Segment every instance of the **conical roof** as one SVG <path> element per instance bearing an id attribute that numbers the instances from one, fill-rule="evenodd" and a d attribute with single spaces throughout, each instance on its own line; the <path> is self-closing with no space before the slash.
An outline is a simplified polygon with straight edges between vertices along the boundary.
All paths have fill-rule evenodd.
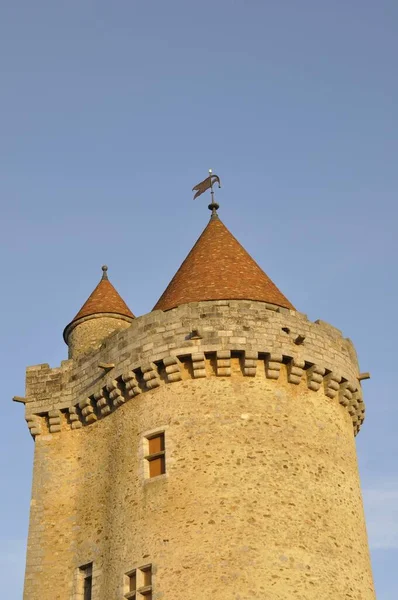
<path id="1" fill-rule="evenodd" d="M 101 313 L 116 314 L 134 319 L 134 315 L 111 283 L 108 279 L 107 272 L 107 266 L 102 267 L 103 273 L 102 278 L 92 293 L 71 322 L 67 326 L 64 331 L 64 338 L 66 332 L 71 325 L 82 318 Z"/>
<path id="2" fill-rule="evenodd" d="M 261 301 L 273 304 L 294 310 L 293 306 L 236 239 L 217 216 L 212 216 L 208 224 L 153 309 L 165 311 L 186 303 L 209 300 L 241 299 Z"/>

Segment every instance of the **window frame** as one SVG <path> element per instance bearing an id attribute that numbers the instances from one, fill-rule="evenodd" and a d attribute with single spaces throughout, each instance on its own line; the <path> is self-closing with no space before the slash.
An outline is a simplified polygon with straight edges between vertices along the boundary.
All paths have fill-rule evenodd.
<path id="1" fill-rule="evenodd" d="M 147 434 L 144 437 L 144 443 L 145 445 L 144 450 L 145 472 L 145 478 L 151 480 L 155 479 L 162 476 L 166 475 L 167 466 L 166 465 L 166 433 L 164 428 L 162 428 Z M 150 441 L 159 437 L 162 441 L 161 445 L 163 449 L 156 452 L 149 452 Z M 161 459 L 161 467 L 162 471 L 155 475 L 151 475 L 151 468 L 150 463 L 158 459 Z"/>
<path id="2" fill-rule="evenodd" d="M 149 596 L 152 599 L 153 587 L 153 583 L 152 579 L 153 575 L 152 564 L 148 563 L 140 567 L 137 567 L 124 574 L 124 600 L 147 600 Z M 150 572 L 150 583 L 142 586 L 141 583 L 145 583 L 145 573 Z M 135 590 L 130 590 L 132 576 L 135 580 Z"/>

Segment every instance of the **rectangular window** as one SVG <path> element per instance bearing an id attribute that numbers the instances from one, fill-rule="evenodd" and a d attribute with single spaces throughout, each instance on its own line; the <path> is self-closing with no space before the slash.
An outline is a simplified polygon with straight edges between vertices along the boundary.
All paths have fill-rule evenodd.
<path id="1" fill-rule="evenodd" d="M 130 600 L 152 600 L 152 565 L 146 565 L 128 572 L 125 576 L 125 593 L 124 598 Z"/>
<path id="2" fill-rule="evenodd" d="M 149 464 L 149 477 L 152 478 L 165 473 L 166 472 L 165 455 L 165 435 L 163 431 L 146 438 L 147 445 L 145 458 Z"/>
<path id="3" fill-rule="evenodd" d="M 79 568 L 78 579 L 78 587 L 77 600 L 92 600 L 92 570 L 93 564 L 89 563 Z"/>

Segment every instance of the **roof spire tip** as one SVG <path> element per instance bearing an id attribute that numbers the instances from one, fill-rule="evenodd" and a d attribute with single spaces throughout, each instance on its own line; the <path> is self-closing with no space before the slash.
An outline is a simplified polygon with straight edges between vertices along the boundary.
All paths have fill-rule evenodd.
<path id="1" fill-rule="evenodd" d="M 108 280 L 108 274 L 107 276 L 108 266 L 106 265 L 104 265 L 101 267 L 103 272 L 102 276 L 102 280 Z"/>
<path id="2" fill-rule="evenodd" d="M 213 201 L 215 200 L 213 198 L 212 201 L 208 206 L 209 210 L 211 210 L 211 219 L 215 219 L 219 218 L 218 215 L 217 211 L 219 207 L 219 204 Z"/>

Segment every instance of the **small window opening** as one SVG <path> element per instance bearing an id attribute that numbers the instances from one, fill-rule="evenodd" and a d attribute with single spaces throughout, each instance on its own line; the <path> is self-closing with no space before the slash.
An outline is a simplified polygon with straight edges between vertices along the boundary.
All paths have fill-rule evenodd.
<path id="1" fill-rule="evenodd" d="M 144 565 L 125 574 L 125 591 L 124 598 L 130 600 L 152 600 L 152 565 Z"/>
<path id="2" fill-rule="evenodd" d="M 83 566 L 79 568 L 79 593 L 78 598 L 84 600 L 92 600 L 92 566 L 93 568 L 92 562 L 88 564 Z"/>
<path id="3" fill-rule="evenodd" d="M 166 472 L 165 457 L 165 436 L 164 432 L 160 432 L 153 435 L 147 438 L 147 453 L 145 457 L 149 464 L 149 477 L 152 478 L 165 473 Z"/>
<path id="4" fill-rule="evenodd" d="M 92 576 L 91 576 L 84 578 L 84 600 L 91 600 L 92 598 Z"/>

